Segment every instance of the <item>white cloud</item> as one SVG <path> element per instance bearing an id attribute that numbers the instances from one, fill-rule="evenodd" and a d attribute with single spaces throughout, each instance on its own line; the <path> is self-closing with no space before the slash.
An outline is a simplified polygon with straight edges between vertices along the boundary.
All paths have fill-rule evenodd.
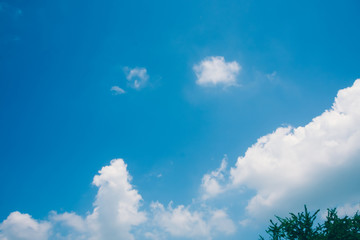
<path id="1" fill-rule="evenodd" d="M 216 86 L 214 85 L 232 86 L 237 85 L 236 78 L 241 69 L 241 67 L 236 61 L 230 62 L 225 61 L 224 57 L 220 56 L 213 56 L 205 59 L 198 64 L 194 65 L 193 69 L 197 77 L 196 83 L 201 86 Z"/>
<path id="2" fill-rule="evenodd" d="M 114 92 L 115 95 L 123 94 L 126 93 L 124 89 L 123 89 L 118 86 L 114 86 L 109 89 L 113 92 Z"/>
<path id="3" fill-rule="evenodd" d="M 127 67 L 125 67 L 124 70 L 126 74 L 126 77 L 128 81 L 130 87 L 137 89 L 143 88 L 146 85 L 149 78 L 146 68 L 140 68 L 138 67 L 131 69 Z"/>
<path id="4" fill-rule="evenodd" d="M 127 170 L 127 166 L 122 159 L 111 160 L 111 164 L 102 168 L 99 172 L 99 175 L 94 176 L 93 184 L 99 188 L 94 205 L 95 208 L 93 212 L 87 219 L 94 235 L 93 239 L 106 239 L 110 240 L 115 239 L 134 239 L 132 234 L 130 232 L 133 227 L 143 223 L 146 219 L 145 212 L 139 211 L 142 198 L 140 194 L 134 189 L 130 183 L 131 177 Z"/>
<path id="5" fill-rule="evenodd" d="M 208 209 L 204 211 L 191 211 L 189 206 L 187 207 L 180 205 L 175 208 L 171 206 L 171 202 L 166 209 L 162 204 L 156 202 L 151 205 L 154 216 L 153 220 L 158 227 L 169 234 L 174 237 L 179 237 L 195 239 L 211 239 L 215 235 L 219 233 L 227 235 L 233 234 L 236 230 L 235 225 L 224 210 L 217 210 L 213 211 Z"/>
<path id="6" fill-rule="evenodd" d="M 35 220 L 28 214 L 23 214 L 17 211 L 11 213 L 0 225 L 0 240 L 31 240 L 35 239 L 40 240 L 44 240 L 48 239 L 51 227 L 51 224 L 47 222 L 39 222 Z"/>
<path id="7" fill-rule="evenodd" d="M 235 166 L 231 170 L 231 185 L 236 186 L 243 186 L 256 191 L 255 196 L 251 198 L 247 206 L 248 214 L 252 217 L 259 218 L 268 217 L 279 211 L 285 212 L 299 210 L 304 203 L 315 208 L 325 208 L 358 200 L 360 196 L 358 184 L 353 184 L 360 182 L 360 80 L 356 80 L 353 86 L 339 91 L 332 108 L 314 119 L 304 127 L 281 127 L 274 132 L 258 139 L 257 143 L 250 147 L 243 157 L 239 157 Z"/>
<path id="8" fill-rule="evenodd" d="M 225 188 L 221 185 L 220 181 L 224 181 L 224 174 L 226 170 L 227 162 L 225 157 L 222 161 L 220 167 L 214 171 L 213 171 L 209 174 L 205 174 L 202 179 L 202 182 L 201 187 L 204 193 L 203 194 L 202 198 L 204 199 L 208 199 L 209 197 L 213 197 L 225 191 Z"/>

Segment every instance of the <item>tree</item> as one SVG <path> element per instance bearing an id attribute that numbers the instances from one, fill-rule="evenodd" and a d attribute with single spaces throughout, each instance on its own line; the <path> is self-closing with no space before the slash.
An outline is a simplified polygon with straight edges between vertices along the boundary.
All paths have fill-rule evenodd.
<path id="1" fill-rule="evenodd" d="M 270 238 L 270 240 L 360 240 L 360 216 L 358 212 L 351 218 L 347 216 L 340 218 L 337 214 L 336 208 L 332 209 L 328 209 L 327 217 L 324 223 L 315 225 L 316 216 L 319 212 L 319 209 L 312 215 L 304 205 L 305 211 L 297 214 L 290 213 L 290 217 L 283 218 L 276 216 L 277 222 L 270 220 L 270 225 L 266 231 Z M 260 240 L 265 240 L 265 237 L 260 236 Z"/>

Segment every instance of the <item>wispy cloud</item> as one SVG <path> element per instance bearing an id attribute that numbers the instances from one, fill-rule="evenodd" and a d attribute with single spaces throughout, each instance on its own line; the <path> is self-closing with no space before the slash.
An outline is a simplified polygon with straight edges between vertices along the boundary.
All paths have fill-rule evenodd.
<path id="1" fill-rule="evenodd" d="M 112 86 L 110 90 L 116 95 L 125 94 L 126 92 L 126 91 L 118 86 Z"/>
<path id="2" fill-rule="evenodd" d="M 241 67 L 236 61 L 230 62 L 225 61 L 224 57 L 220 56 L 212 56 L 205 59 L 198 64 L 193 65 L 193 69 L 197 77 L 196 83 L 201 86 L 207 87 L 220 85 L 225 86 L 233 86 L 238 85 L 236 79 L 236 78 L 240 71 Z"/>
<path id="3" fill-rule="evenodd" d="M 138 89 L 145 87 L 149 78 L 149 76 L 147 73 L 147 69 L 145 68 L 136 67 L 132 69 L 128 67 L 125 67 L 124 69 L 126 76 L 127 81 L 128 79 L 128 85 L 133 88 Z"/>
<path id="4" fill-rule="evenodd" d="M 266 74 L 266 78 L 271 81 L 271 82 L 275 80 L 277 76 L 277 72 L 275 71 L 271 72 L 273 73 Z"/>
<path id="5" fill-rule="evenodd" d="M 12 24 L 20 21 L 23 14 L 23 11 L 19 8 L 15 6 L 5 2 L 0 2 L 0 14 L 1 22 L 7 26 L 11 28 L 11 30 L 9 31 L 2 31 L 0 35 L 0 43 L 15 43 L 21 40 L 21 37 L 19 36 L 19 32 L 17 28 L 14 28 L 14 24 Z"/>

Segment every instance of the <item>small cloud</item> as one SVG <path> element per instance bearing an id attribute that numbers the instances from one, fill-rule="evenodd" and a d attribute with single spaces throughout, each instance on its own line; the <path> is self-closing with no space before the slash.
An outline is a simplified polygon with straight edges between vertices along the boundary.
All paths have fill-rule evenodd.
<path id="1" fill-rule="evenodd" d="M 21 9 L 16 9 L 15 14 L 16 17 L 22 16 L 23 13 Z"/>
<path id="2" fill-rule="evenodd" d="M 201 86 L 207 87 L 210 86 L 222 85 L 227 87 L 228 86 L 234 86 L 238 85 L 236 81 L 236 78 L 240 71 L 241 67 L 236 61 L 230 62 L 225 61 L 224 57 L 220 56 L 213 56 L 205 59 L 198 64 L 194 65 L 193 69 L 197 77 L 196 83 Z"/>
<path id="3" fill-rule="evenodd" d="M 266 73 L 266 78 L 272 82 L 272 81 L 276 80 L 277 74 L 277 72 L 275 71 L 271 72 L 273 73 L 267 74 Z"/>
<path id="4" fill-rule="evenodd" d="M 239 223 L 242 227 L 248 227 L 251 223 L 252 225 L 252 220 L 248 218 L 249 219 L 240 220 Z"/>
<path id="5" fill-rule="evenodd" d="M 124 70 L 130 87 L 137 89 L 143 88 L 146 84 L 149 78 L 146 68 L 142 68 L 136 67 L 132 69 L 125 67 Z"/>
<path id="6" fill-rule="evenodd" d="M 126 93 L 124 89 L 123 89 L 118 86 L 112 86 L 110 90 L 116 95 L 125 94 Z"/>
<path id="7" fill-rule="evenodd" d="M 15 20 L 23 15 L 23 13 L 21 9 L 13 6 L 4 2 L 0 2 L 0 14 L 2 14 L 13 20 Z"/>

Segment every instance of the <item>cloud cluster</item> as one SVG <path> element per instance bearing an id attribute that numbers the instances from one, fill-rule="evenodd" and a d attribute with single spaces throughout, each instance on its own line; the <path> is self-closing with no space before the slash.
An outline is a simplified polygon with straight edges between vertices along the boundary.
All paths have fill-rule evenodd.
<path id="1" fill-rule="evenodd" d="M 247 149 L 244 156 L 239 157 L 235 165 L 228 171 L 225 157 L 219 168 L 204 176 L 201 183 L 202 195 L 199 206 L 192 205 L 186 206 L 181 205 L 173 207 L 171 203 L 166 207 L 158 202 L 152 202 L 149 211 L 145 211 L 142 205 L 142 197 L 133 186 L 125 162 L 121 159 L 112 160 L 110 165 L 103 167 L 93 179 L 93 183 L 98 189 L 94 204 L 94 209 L 85 217 L 66 212 L 61 214 L 52 211 L 46 221 L 35 220 L 30 215 L 17 212 L 11 213 L 0 225 L 0 240 L 55 239 L 89 240 L 112 239 L 134 240 L 135 237 L 153 239 L 186 238 L 191 239 L 211 239 L 215 236 L 223 236 L 233 234 L 236 230 L 236 226 L 224 209 L 213 209 L 207 205 L 207 200 L 223 194 L 230 189 L 250 189 L 255 193 L 247 200 L 246 215 L 241 217 L 240 225 L 247 226 L 254 220 L 258 222 L 269 219 L 275 214 L 284 214 L 301 210 L 304 203 L 313 208 L 323 208 L 339 206 L 339 215 L 352 214 L 359 209 L 360 189 L 356 183 L 360 182 L 360 79 L 354 82 L 353 86 L 339 91 L 332 107 L 303 127 L 280 127 L 272 133 L 258 139 L 256 143 Z"/>
<path id="2" fill-rule="evenodd" d="M 235 225 L 228 217 L 225 210 L 218 210 L 206 209 L 199 211 L 191 211 L 189 206 L 186 207 L 181 205 L 172 209 L 171 205 L 166 209 L 159 202 L 151 204 L 151 212 L 141 211 L 142 197 L 134 187 L 130 184 L 131 178 L 127 170 L 127 166 L 122 159 L 116 159 L 111 161 L 110 165 L 103 167 L 93 179 L 93 184 L 99 188 L 94 203 L 94 208 L 91 213 L 84 217 L 78 215 L 72 212 L 67 212 L 59 214 L 54 211 L 50 212 L 49 216 L 47 221 L 38 221 L 34 219 L 29 215 L 18 212 L 11 213 L 0 225 L 0 240 L 24 240 L 37 239 L 41 240 L 50 239 L 63 240 L 61 239 L 84 240 L 100 240 L 104 239 L 111 240 L 135 240 L 134 232 L 135 228 L 140 234 L 140 238 L 166 239 L 170 236 L 191 238 L 196 237 L 211 239 L 212 235 L 218 233 L 231 234 L 235 232 Z M 157 233 L 152 230 L 146 232 L 147 224 L 157 229 Z"/>
<path id="3" fill-rule="evenodd" d="M 204 87 L 220 85 L 227 87 L 228 86 L 233 86 L 237 85 L 236 78 L 241 69 L 241 67 L 236 61 L 230 62 L 225 61 L 224 57 L 220 56 L 213 56 L 205 59 L 198 64 L 194 65 L 193 69 L 197 77 L 196 83 L 199 85 Z"/>
<path id="4" fill-rule="evenodd" d="M 127 82 L 128 87 L 133 88 L 137 90 L 144 88 L 147 84 L 149 77 L 148 73 L 146 68 L 135 67 L 135 68 L 124 67 L 124 72 L 126 76 Z M 119 95 L 124 94 L 126 93 L 125 89 L 118 86 L 113 86 L 109 90 L 115 95 Z"/>

